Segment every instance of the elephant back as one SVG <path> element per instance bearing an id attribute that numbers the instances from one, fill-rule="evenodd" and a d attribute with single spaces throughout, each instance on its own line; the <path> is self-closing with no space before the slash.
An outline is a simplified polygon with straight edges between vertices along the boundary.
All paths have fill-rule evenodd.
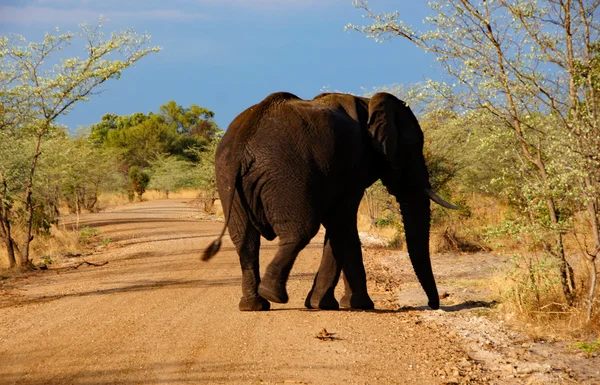
<path id="1" fill-rule="evenodd" d="M 353 95 L 337 93 L 323 93 L 316 96 L 312 101 L 325 105 L 334 110 L 344 113 L 352 119 L 359 123 L 362 129 L 366 130 L 368 118 L 368 110 L 369 98 L 359 97 Z"/>

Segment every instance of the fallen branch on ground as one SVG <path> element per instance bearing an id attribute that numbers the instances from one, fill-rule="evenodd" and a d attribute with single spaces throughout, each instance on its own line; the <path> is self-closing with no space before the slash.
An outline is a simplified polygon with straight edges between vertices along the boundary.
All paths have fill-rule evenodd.
<path id="1" fill-rule="evenodd" d="M 86 261 L 82 261 L 82 262 L 76 265 L 68 267 L 71 268 L 76 269 L 83 265 L 95 266 L 97 267 L 106 265 L 109 262 L 107 261 L 106 261 L 102 263 L 94 263 Z"/>

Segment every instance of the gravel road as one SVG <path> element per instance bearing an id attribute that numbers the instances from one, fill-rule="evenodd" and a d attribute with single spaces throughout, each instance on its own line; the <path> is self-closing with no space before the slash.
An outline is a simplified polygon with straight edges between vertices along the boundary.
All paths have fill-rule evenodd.
<path id="1" fill-rule="evenodd" d="M 365 251 L 370 280 L 369 286 L 376 304 L 376 311 L 313 311 L 302 305 L 320 261 L 323 234 L 319 234 L 297 259 L 288 284 L 289 304 L 273 304 L 271 312 L 242 313 L 236 308 L 241 294 L 239 265 L 232 244 L 227 237 L 221 252 L 206 264 L 199 259 L 202 250 L 221 231 L 221 220 L 199 219 L 200 213 L 184 200 L 166 200 L 127 205 L 105 213 L 82 215 L 81 224 L 98 229 L 104 242 L 90 255 L 59 259 L 49 270 L 6 280 L 0 285 L 0 384 L 394 384 L 498 384 L 599 383 L 599 358 L 582 357 L 569 351 L 565 344 L 535 341 L 507 329 L 490 318 L 477 316 L 476 309 L 487 309 L 486 301 L 461 301 L 435 312 L 419 306 L 409 307 L 399 305 L 399 289 L 417 287 L 406 258 L 397 258 L 399 265 L 389 266 L 390 251 Z M 264 242 L 261 252 L 262 267 L 266 266 L 276 251 L 276 242 Z M 388 276 L 396 269 L 409 273 L 397 283 Z M 443 264 L 443 259 L 435 259 L 434 270 Z M 453 286 L 447 286 L 451 293 L 460 291 Z M 439 277 L 442 284 L 451 277 Z M 447 264 L 455 268 L 456 261 Z"/>

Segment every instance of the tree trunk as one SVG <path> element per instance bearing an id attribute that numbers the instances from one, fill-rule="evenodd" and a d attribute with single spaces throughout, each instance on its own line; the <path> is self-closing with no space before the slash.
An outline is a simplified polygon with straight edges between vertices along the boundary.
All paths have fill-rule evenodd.
<path id="1" fill-rule="evenodd" d="M 16 265 L 15 251 L 13 241 L 11 238 L 7 237 L 5 240 L 7 252 L 8 256 L 9 266 L 12 270 Z"/>
<path id="2" fill-rule="evenodd" d="M 78 188 L 75 188 L 74 195 L 75 193 L 75 202 L 76 222 L 76 230 L 79 231 L 80 227 L 80 212 L 79 199 Z"/>
<path id="3" fill-rule="evenodd" d="M 545 245 L 548 252 L 550 254 L 558 260 L 559 264 L 560 280 L 563 293 L 566 301 L 569 306 L 573 306 L 575 302 L 575 282 L 573 269 L 567 260 L 564 248 L 563 234 L 559 232 L 555 234 L 554 239 Z M 548 206 L 551 213 L 550 215 L 551 223 L 556 226 L 558 225 L 558 219 L 555 212 L 551 210 L 555 209 L 554 203 L 551 199 L 548 199 Z"/>
<path id="4" fill-rule="evenodd" d="M 16 265 L 15 250 L 14 240 L 12 238 L 9 211 L 5 202 L 4 198 L 7 194 L 7 184 L 5 178 L 2 176 L 0 176 L 2 185 L 2 194 L 0 198 L 0 235 L 5 241 L 6 248 L 8 257 L 9 267 L 13 269 Z"/>
<path id="5" fill-rule="evenodd" d="M 587 204 L 588 217 L 589 217 L 591 223 L 594 242 L 594 251 L 587 258 L 590 265 L 589 287 L 588 298 L 587 321 L 591 321 L 593 313 L 595 291 L 597 282 L 597 271 L 596 262 L 600 253 L 600 229 L 598 215 L 598 200 L 590 200 Z M 592 184 L 591 178 L 585 177 L 585 183 L 586 187 L 591 188 Z"/>
<path id="6" fill-rule="evenodd" d="M 573 270 L 566 258 L 564 247 L 563 234 L 561 234 L 559 230 L 554 230 L 559 232 L 555 235 L 554 244 L 550 249 L 550 253 L 556 257 L 559 261 L 559 265 L 561 284 L 566 301 L 569 306 L 573 306 L 575 302 L 575 282 Z M 550 214 L 551 223 L 555 226 L 558 226 L 558 217 L 556 213 L 555 203 L 552 199 L 548 199 L 547 203 Z"/>
<path id="7" fill-rule="evenodd" d="M 5 240 L 5 244 L 7 252 L 9 265 L 10 268 L 14 268 L 16 265 L 15 250 L 10 227 L 10 223 L 4 218 L 4 208 L 0 214 L 0 236 Z M 4 204 L 1 201 L 0 204 Z"/>
<path id="8" fill-rule="evenodd" d="M 366 204 L 370 227 L 368 228 L 371 229 L 375 226 L 374 209 L 372 206 L 373 204 L 373 200 L 369 191 L 367 190 L 364 195 Z"/>
<path id="9" fill-rule="evenodd" d="M 35 208 L 32 197 L 33 183 L 38 159 L 41 154 L 40 152 L 41 142 L 49 127 L 49 122 L 45 121 L 37 136 L 36 147 L 32 159 L 25 191 L 25 211 L 28 215 L 26 225 L 25 240 L 23 244 L 23 248 L 20 254 L 19 266 L 26 267 L 31 265 L 30 256 L 30 244 L 34 237 L 33 237 L 32 233 Z"/>
<path id="10" fill-rule="evenodd" d="M 590 285 L 588 295 L 587 322 L 590 322 L 592 318 L 594 307 L 594 302 L 595 292 L 597 281 L 597 273 L 596 260 L 599 253 L 600 255 L 600 248 L 598 248 L 596 254 L 590 258 L 588 260 L 590 264 L 590 275 L 589 277 L 590 281 Z"/>

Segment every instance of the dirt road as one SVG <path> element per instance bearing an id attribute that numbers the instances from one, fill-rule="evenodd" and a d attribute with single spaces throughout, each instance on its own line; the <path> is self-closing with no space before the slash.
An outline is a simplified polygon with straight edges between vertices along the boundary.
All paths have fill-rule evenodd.
<path id="1" fill-rule="evenodd" d="M 286 383 L 309 384 L 392 384 L 495 383 L 499 384 L 598 383 L 599 359 L 580 356 L 568 351 L 564 344 L 530 340 L 483 316 L 489 303 L 475 298 L 442 302 L 444 310 L 401 307 L 404 301 L 425 304 L 424 296 L 404 299 L 401 292 L 419 292 L 406 258 L 396 255 L 391 263 L 392 251 L 366 251 L 369 284 L 378 311 L 316 311 L 304 309 L 303 302 L 319 263 L 323 237 L 320 233 L 298 258 L 288 285 L 290 302 L 284 305 L 274 304 L 270 312 L 244 313 L 236 309 L 241 294 L 239 265 L 231 243 L 227 238 L 221 252 L 209 263 L 200 263 L 199 254 L 221 229 L 222 221 L 197 219 L 200 213 L 183 200 L 147 202 L 125 206 L 110 212 L 82 216 L 82 224 L 99 230 L 103 246 L 89 256 L 66 259 L 45 272 L 7 281 L 0 286 L 0 384 L 267 384 Z M 451 276 L 438 275 L 441 291 L 467 293 L 449 283 Z M 262 248 L 262 268 L 273 256 L 277 244 L 265 242 Z M 324 341 L 317 338 L 324 328 L 334 335 Z M 99 264 L 109 262 L 102 266 L 80 265 L 84 261 Z M 434 270 L 443 264 L 443 259 L 435 259 Z M 456 268 L 456 259 L 450 265 Z"/>

